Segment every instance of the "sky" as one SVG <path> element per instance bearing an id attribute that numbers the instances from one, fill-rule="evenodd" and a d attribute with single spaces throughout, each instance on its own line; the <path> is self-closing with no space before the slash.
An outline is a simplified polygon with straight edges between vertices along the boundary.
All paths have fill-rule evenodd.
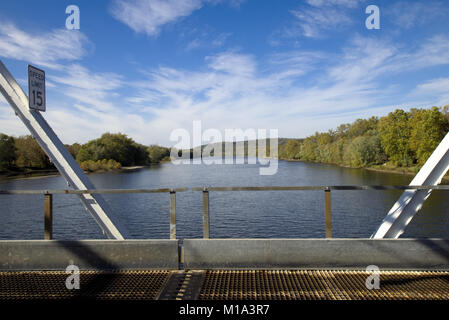
<path id="1" fill-rule="evenodd" d="M 27 65 L 31 64 L 46 71 L 47 109 L 44 116 L 64 143 L 84 143 L 106 132 L 121 132 L 144 144 L 174 145 L 169 136 L 176 128 L 192 131 L 193 121 L 200 120 L 203 131 L 207 129 L 277 129 L 280 137 L 299 138 L 336 128 L 340 124 L 374 116 L 383 116 L 396 109 L 425 108 L 449 104 L 449 0 L 412 1 L 348 0 L 154 0 L 42 1 L 2 0 L 0 6 L 0 58 L 27 93 Z M 0 100 L 0 132 L 16 136 L 28 134 L 27 130 L 1 95 Z M 66 29 L 66 8 L 70 5 L 78 6 L 80 14 L 80 29 Z M 377 5 L 380 13 L 379 29 L 368 29 L 365 23 L 370 14 L 365 12 L 369 5 Z"/>

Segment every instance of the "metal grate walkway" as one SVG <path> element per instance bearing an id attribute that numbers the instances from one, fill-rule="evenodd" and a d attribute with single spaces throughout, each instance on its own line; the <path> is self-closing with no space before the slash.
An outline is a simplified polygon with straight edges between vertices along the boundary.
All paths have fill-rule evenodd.
<path id="1" fill-rule="evenodd" d="M 66 287 L 66 280 L 69 275 L 62 271 L 13 272 L 0 272 L 0 299 L 66 299 L 81 298 L 107 300 L 155 300 L 162 289 L 165 285 L 170 274 L 170 271 L 128 271 L 114 272 L 80 271 L 80 290 L 73 289 L 69 291 Z"/>
<path id="2" fill-rule="evenodd" d="M 449 272 L 418 272 L 388 271 L 380 272 L 380 289 L 368 290 L 365 284 L 367 277 L 372 274 L 361 271 L 343 271 L 301 270 L 299 271 L 207 271 L 202 289 L 199 296 L 200 299 L 222 299 L 255 300 L 259 299 L 266 300 L 364 300 L 368 299 L 381 300 L 399 299 L 403 300 L 414 299 L 449 299 Z"/>
<path id="3" fill-rule="evenodd" d="M 139 271 L 102 272 L 94 271 L 80 271 L 80 290 L 68 290 L 65 285 L 68 274 L 62 271 L 0 272 L 0 300 L 9 299 L 71 299 L 76 298 L 110 300 L 220 300 L 387 300 L 436 300 L 449 300 L 449 272 L 423 271 L 380 271 L 380 289 L 367 289 L 365 285 L 366 278 L 372 274 L 363 271 L 305 270 L 197 270 L 188 271 L 146 270 Z"/>

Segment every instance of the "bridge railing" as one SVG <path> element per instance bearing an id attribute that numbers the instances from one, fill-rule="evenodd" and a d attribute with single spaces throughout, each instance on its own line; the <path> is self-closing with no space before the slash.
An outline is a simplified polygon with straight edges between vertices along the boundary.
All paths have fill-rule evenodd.
<path id="1" fill-rule="evenodd" d="M 0 190 L 0 195 L 36 195 L 40 194 L 44 196 L 44 240 L 51 240 L 53 236 L 53 195 L 58 194 L 128 194 L 161 193 L 168 193 L 170 198 L 169 212 L 170 216 L 170 239 L 176 239 L 176 193 L 190 191 L 203 193 L 202 201 L 203 239 L 210 239 L 210 223 L 209 192 L 228 192 L 251 191 L 324 191 L 325 238 L 332 238 L 332 225 L 331 190 L 428 190 L 449 190 L 449 185 L 417 186 L 378 186 L 380 185 L 354 186 L 275 186 L 221 187 L 165 188 L 153 189 L 106 189 L 84 190 L 66 190 L 62 189 L 54 190 Z"/>

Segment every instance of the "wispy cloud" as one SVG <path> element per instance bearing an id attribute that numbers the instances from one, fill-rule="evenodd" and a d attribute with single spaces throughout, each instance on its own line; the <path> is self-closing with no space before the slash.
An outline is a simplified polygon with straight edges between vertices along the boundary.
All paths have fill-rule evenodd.
<path id="1" fill-rule="evenodd" d="M 307 3 L 312 6 L 319 7 L 339 6 L 343 6 L 353 8 L 357 6 L 361 3 L 365 1 L 366 0 L 306 0 L 306 4 Z"/>
<path id="2" fill-rule="evenodd" d="M 399 74 L 418 70 L 439 65 L 445 65 L 449 64 L 449 37 L 445 35 L 436 35 L 415 46 L 411 42 L 405 51 L 404 44 L 368 37 L 357 36 L 352 40 L 350 45 L 346 48 L 339 64 L 330 69 L 330 74 L 336 79 L 340 81 L 355 81 L 360 82 L 369 81 L 381 76 Z"/>
<path id="3" fill-rule="evenodd" d="M 445 3 L 438 1 L 412 2 L 399 1 L 390 5 L 382 11 L 385 12 L 385 16 L 389 18 L 396 25 L 403 29 L 410 29 L 417 26 L 421 26 L 436 19 L 446 19 L 449 11 Z"/>
<path id="4" fill-rule="evenodd" d="M 355 8 L 365 0 L 306 0 L 306 4 L 302 5 L 297 9 L 290 11 L 296 20 L 292 27 L 288 28 L 287 31 L 290 35 L 300 35 L 311 38 L 315 38 L 322 37 L 325 31 L 334 30 L 341 30 L 354 23 L 350 15 L 350 10 Z"/>
<path id="5" fill-rule="evenodd" d="M 109 10 L 112 16 L 129 27 L 137 33 L 144 33 L 150 36 L 157 36 L 160 32 L 162 27 L 167 24 L 174 23 L 180 19 L 189 16 L 194 12 L 208 4 L 212 5 L 225 4 L 237 9 L 247 0 L 113 0 Z M 196 46 L 194 44 L 200 40 L 192 42 L 192 48 Z"/>
<path id="6" fill-rule="evenodd" d="M 78 60 L 86 54 L 87 37 L 77 31 L 54 30 L 43 34 L 27 33 L 12 25 L 4 24 L 0 28 L 0 56 L 31 62 L 51 68 L 46 75 L 54 87 L 49 87 L 49 112 L 45 116 L 65 143 L 86 142 L 106 131 L 127 133 L 139 142 L 148 144 L 157 142 L 169 146 L 170 132 L 177 128 L 191 129 L 193 120 L 201 120 L 205 128 L 278 128 L 281 136 L 301 137 L 362 117 L 386 113 L 399 106 L 415 106 L 448 101 L 448 79 L 443 76 L 433 79 L 424 72 L 416 76 L 419 70 L 431 67 L 449 65 L 449 37 L 440 31 L 423 38 L 403 40 L 375 35 L 369 37 L 348 32 L 344 43 L 332 45 L 318 41 L 319 46 L 279 47 L 272 51 L 256 51 L 250 46 L 238 46 L 228 34 L 213 31 L 203 36 L 204 27 L 181 36 L 184 50 L 192 50 L 207 45 L 214 48 L 203 54 L 199 49 L 194 63 L 183 63 L 183 68 L 155 63 L 142 72 L 142 64 L 124 74 L 120 74 L 90 67 Z M 211 0 L 168 1 L 114 0 L 112 8 L 117 9 L 117 18 L 135 30 L 153 36 L 157 35 L 165 25 L 186 17 L 205 5 L 233 4 L 229 1 Z M 332 28 L 345 27 L 353 23 L 351 16 L 361 2 L 348 0 L 307 0 L 290 12 L 296 24 L 295 35 L 319 37 Z M 17 134 L 20 123 L 6 105 L 0 102 L 0 127 L 11 134 Z M 46 49 L 32 50 L 29 40 L 36 36 Z M 410 73 L 416 73 L 412 78 L 403 81 Z"/>
<path id="7" fill-rule="evenodd" d="M 250 76 L 256 71 L 256 66 L 254 60 L 250 55 L 236 54 L 232 52 L 226 52 L 218 55 L 206 57 L 206 61 L 209 63 L 209 67 L 214 70 L 237 75 L 246 76 Z"/>
<path id="8" fill-rule="evenodd" d="M 437 78 L 418 85 L 417 87 L 417 91 L 421 93 L 430 93 L 434 94 L 443 93 L 449 94 L 449 78 Z"/>
<path id="9" fill-rule="evenodd" d="M 411 96 L 418 97 L 424 97 L 431 100 L 434 105 L 438 106 L 449 105 L 449 78 L 445 77 L 437 78 L 429 80 L 416 86 L 416 90 L 411 93 Z"/>
<path id="10" fill-rule="evenodd" d="M 190 51 L 201 48 L 218 48 L 224 46 L 227 40 L 231 35 L 231 33 L 224 33 L 216 34 L 212 32 L 202 32 L 200 35 L 196 36 L 193 40 L 189 41 L 186 47 L 185 51 Z"/>
<path id="11" fill-rule="evenodd" d="M 76 64 L 71 64 L 58 71 L 58 75 L 52 74 L 47 76 L 58 86 L 58 90 L 65 98 L 65 103 L 61 103 L 62 107 L 55 109 L 48 113 L 48 120 L 61 138 L 67 143 L 82 142 L 95 138 L 105 132 L 123 132 L 142 142 L 147 139 L 145 121 L 141 115 L 137 114 L 130 108 L 126 108 L 119 91 L 124 88 L 126 82 L 121 75 L 109 72 L 95 72 L 83 66 Z"/>
<path id="12" fill-rule="evenodd" d="M 326 30 L 339 29 L 352 23 L 352 21 L 348 14 L 343 10 L 338 8 L 328 8 L 324 9 L 311 7 L 313 8 L 303 8 L 290 11 L 297 20 L 297 24 L 302 34 L 306 37 L 318 37 L 322 35 L 322 32 Z"/>
<path id="13" fill-rule="evenodd" d="M 64 74 L 59 76 L 55 75 L 50 75 L 49 78 L 55 82 L 62 84 L 68 85 L 76 88 L 93 91 L 98 90 L 104 91 L 113 90 L 118 88 L 122 85 L 121 76 L 117 74 L 111 72 L 103 73 L 92 73 L 86 68 L 78 64 L 74 64 L 64 67 Z"/>
<path id="14" fill-rule="evenodd" d="M 161 68 L 148 73 L 148 80 L 137 84 L 140 90 L 136 100 L 141 104 L 152 119 L 149 124 L 157 132 L 166 132 L 179 127 L 189 129 L 193 120 L 200 119 L 209 127 L 222 129 L 235 127 L 248 128 L 279 128 L 283 136 L 293 136 L 299 132 L 310 132 L 316 123 L 345 108 L 352 112 L 357 108 L 371 105 L 366 87 L 358 84 L 346 85 L 339 85 L 336 81 L 329 78 L 325 84 L 302 86 L 294 85 L 291 77 L 285 76 L 293 66 L 297 66 L 302 62 L 292 58 L 281 65 L 278 57 L 270 57 L 271 62 L 277 64 L 276 71 L 264 72 L 254 56 L 233 52 L 224 52 L 218 55 L 206 58 L 208 69 L 202 72 Z M 167 141 L 168 135 L 164 139 L 160 136 L 159 141 Z M 306 54 L 303 61 L 310 59 Z"/>
<path id="15" fill-rule="evenodd" d="M 78 60 L 82 58 L 86 53 L 85 46 L 88 42 L 87 37 L 82 33 L 78 31 L 62 29 L 56 29 L 49 32 L 31 34 L 22 30 L 11 23 L 3 22 L 0 26 L 0 56 L 29 62 L 42 66 L 56 69 L 61 68 L 60 62 Z"/>
<path id="16" fill-rule="evenodd" d="M 189 16 L 192 12 L 201 8 L 204 3 L 200 0 L 114 0 L 110 9 L 111 14 L 118 20 L 125 24 L 138 33 L 145 33 L 150 36 L 154 36 L 158 34 L 162 26 L 175 21 L 183 17 Z"/>
<path id="17" fill-rule="evenodd" d="M 138 93 L 132 98 L 150 118 L 148 125 L 157 129 L 158 140 L 168 143 L 168 134 L 164 137 L 160 134 L 180 127 L 190 130 L 193 120 L 201 119 L 205 128 L 279 128 L 281 136 L 303 136 L 313 133 L 317 127 L 333 127 L 339 123 L 351 121 L 356 117 L 363 117 L 369 114 L 386 113 L 399 106 L 415 106 L 435 101 L 435 96 L 445 98 L 445 92 L 435 92 L 443 89 L 446 81 L 423 84 L 420 89 L 429 91 L 432 87 L 436 94 L 432 97 L 422 95 L 412 96 L 397 100 L 397 88 L 387 86 L 383 83 L 386 78 L 438 65 L 449 64 L 444 43 L 449 43 L 445 36 L 436 36 L 406 52 L 401 45 L 374 37 L 355 36 L 341 52 L 331 53 L 300 50 L 269 55 L 262 60 L 255 56 L 234 51 L 228 51 L 204 58 L 207 69 L 195 70 L 185 70 L 163 67 L 149 71 L 146 80 L 133 84 Z"/>

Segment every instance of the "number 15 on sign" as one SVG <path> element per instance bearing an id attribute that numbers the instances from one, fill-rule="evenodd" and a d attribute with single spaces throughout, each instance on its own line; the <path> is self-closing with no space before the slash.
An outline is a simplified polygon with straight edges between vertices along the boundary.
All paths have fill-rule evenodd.
<path id="1" fill-rule="evenodd" d="M 46 107 L 45 80 L 45 73 L 44 71 L 30 65 L 28 67 L 28 76 L 29 98 L 29 108 L 34 110 L 45 111 Z"/>

